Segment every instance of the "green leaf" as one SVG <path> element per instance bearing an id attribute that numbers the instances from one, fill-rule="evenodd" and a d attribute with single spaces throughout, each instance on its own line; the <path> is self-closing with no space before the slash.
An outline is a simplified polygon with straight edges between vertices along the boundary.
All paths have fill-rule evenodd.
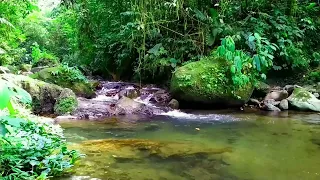
<path id="1" fill-rule="evenodd" d="M 157 56 L 159 55 L 159 51 L 162 46 L 162 43 L 158 43 L 160 44 L 157 44 L 147 52 L 153 54 Z"/>
<path id="2" fill-rule="evenodd" d="M 265 78 L 267 78 L 265 74 L 263 74 L 265 73 L 261 74 L 261 78 L 265 80 L 267 79 Z"/>
<path id="3" fill-rule="evenodd" d="M 198 9 L 194 9 L 195 15 L 199 20 L 204 21 L 207 19 L 206 15 L 199 10 Z"/>
<path id="4" fill-rule="evenodd" d="M 225 46 L 219 46 L 217 50 L 220 57 L 221 55 L 221 57 L 224 56 L 226 54 L 226 50 Z"/>
<path id="5" fill-rule="evenodd" d="M 236 69 L 235 65 L 232 65 L 230 70 L 232 74 L 235 74 L 236 70 Z"/>
<path id="6" fill-rule="evenodd" d="M 261 66 L 260 59 L 258 55 L 254 55 L 253 60 L 253 62 L 255 66 L 258 71 L 261 71 Z"/>
<path id="7" fill-rule="evenodd" d="M 2 123 L 0 123 L 0 137 L 5 135 L 7 133 L 7 129 L 6 129 L 4 124 Z"/>
<path id="8" fill-rule="evenodd" d="M 265 55 L 270 59 L 272 60 L 273 58 L 274 60 L 274 56 L 270 54 Z"/>
<path id="9" fill-rule="evenodd" d="M 234 52 L 235 52 L 235 43 L 231 37 L 228 37 L 226 40 L 226 46 L 229 51 Z"/>
<path id="10" fill-rule="evenodd" d="M 241 72 L 242 68 L 242 62 L 240 56 L 236 56 L 234 59 L 234 62 L 236 66 L 237 71 Z"/>
<path id="11" fill-rule="evenodd" d="M 12 95 L 10 90 L 9 90 L 7 82 L 3 80 L 0 80 L 0 109 L 5 109 L 8 105 L 10 101 Z"/>
<path id="12" fill-rule="evenodd" d="M 209 12 L 210 11 L 211 18 L 215 21 L 218 19 L 219 15 L 219 13 L 215 10 L 216 9 L 210 8 Z"/>
<path id="13" fill-rule="evenodd" d="M 13 127 L 20 127 L 21 125 L 21 123 L 26 123 L 27 121 L 21 118 L 16 118 L 8 116 L 1 116 L 0 119 L 4 121 L 7 121 L 7 124 Z"/>
<path id="14" fill-rule="evenodd" d="M 17 86 L 15 86 L 13 91 L 15 92 L 14 94 L 15 98 L 16 98 L 21 102 L 25 104 L 31 104 L 32 102 L 32 98 L 30 94 L 28 92 L 21 88 Z"/>
<path id="15" fill-rule="evenodd" d="M 232 61 L 233 60 L 233 56 L 232 52 L 228 51 L 227 52 L 225 55 L 225 56 L 228 61 Z"/>
<path id="16" fill-rule="evenodd" d="M 254 42 L 255 38 L 254 36 L 250 35 L 248 39 L 250 43 L 251 42 Z"/>
<path id="17" fill-rule="evenodd" d="M 254 33 L 254 37 L 258 40 L 261 40 L 261 36 L 257 33 Z"/>

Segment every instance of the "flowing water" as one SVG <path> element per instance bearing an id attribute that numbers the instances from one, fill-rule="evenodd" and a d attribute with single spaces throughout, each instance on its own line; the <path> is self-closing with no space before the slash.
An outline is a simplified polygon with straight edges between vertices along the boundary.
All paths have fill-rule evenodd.
<path id="1" fill-rule="evenodd" d="M 79 179 L 126 180 L 288 180 L 320 180 L 320 114 L 299 114 L 290 112 L 274 115 L 266 115 L 254 113 L 234 112 L 194 112 L 190 114 L 174 111 L 151 119 L 140 117 L 123 117 L 111 118 L 99 121 L 73 121 L 61 123 L 71 147 L 79 149 L 87 156 L 81 160 L 68 177 L 62 178 L 66 180 Z"/>

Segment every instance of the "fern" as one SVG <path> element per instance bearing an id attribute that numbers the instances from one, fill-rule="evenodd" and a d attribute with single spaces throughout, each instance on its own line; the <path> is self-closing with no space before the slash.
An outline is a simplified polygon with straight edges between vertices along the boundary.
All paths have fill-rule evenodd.
<path id="1" fill-rule="evenodd" d="M 15 28 L 9 21 L 4 18 L 1 18 L 0 16 L 0 24 L 3 24 L 8 26 L 12 28 Z"/>

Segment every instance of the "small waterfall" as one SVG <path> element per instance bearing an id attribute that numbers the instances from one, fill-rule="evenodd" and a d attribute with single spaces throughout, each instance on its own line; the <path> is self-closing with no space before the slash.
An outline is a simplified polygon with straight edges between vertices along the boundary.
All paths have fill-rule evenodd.
<path id="1" fill-rule="evenodd" d="M 150 100 L 153 96 L 153 94 L 149 94 L 145 99 L 141 99 L 141 96 L 137 98 L 134 99 L 134 101 L 145 104 L 151 106 L 155 106 L 151 104 L 150 101 Z"/>

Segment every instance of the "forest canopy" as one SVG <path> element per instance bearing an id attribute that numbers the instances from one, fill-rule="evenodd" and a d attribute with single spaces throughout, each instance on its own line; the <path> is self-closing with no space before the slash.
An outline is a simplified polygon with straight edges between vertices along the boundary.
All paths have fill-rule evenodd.
<path id="1" fill-rule="evenodd" d="M 36 1 L 25 1 L 11 0 L 0 2 L 0 43 L 0 61 L 2 65 L 18 65 L 22 63 L 37 64 L 41 61 L 64 63 L 78 68 L 87 75 L 92 74 L 99 75 L 116 80 L 133 80 L 151 82 L 167 82 L 175 68 L 190 62 L 197 61 L 206 56 L 211 56 L 221 43 L 221 39 L 231 37 L 235 44 L 235 48 L 242 51 L 252 59 L 252 63 L 261 78 L 265 78 L 269 71 L 302 72 L 319 66 L 320 56 L 320 32 L 320 13 L 319 2 L 315 0 L 259 0 L 255 1 L 241 0 L 237 1 L 227 0 L 168 0 L 164 1 L 154 0 L 130 0 L 126 1 L 114 0 L 64 0 L 50 12 L 43 12 Z M 241 63 L 230 64 L 230 71 L 235 66 L 241 69 Z"/>

